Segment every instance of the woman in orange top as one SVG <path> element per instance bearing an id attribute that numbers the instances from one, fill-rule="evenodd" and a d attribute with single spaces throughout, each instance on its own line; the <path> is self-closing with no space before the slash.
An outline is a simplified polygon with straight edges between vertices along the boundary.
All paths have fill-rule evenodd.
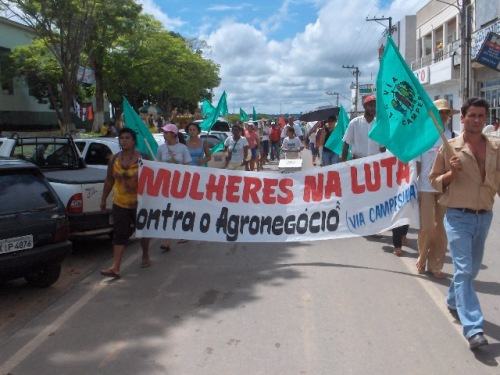
<path id="1" fill-rule="evenodd" d="M 100 271 L 103 276 L 120 278 L 120 269 L 122 256 L 126 245 L 130 237 L 135 232 L 136 211 L 138 203 L 137 197 L 138 177 L 138 171 L 141 154 L 135 150 L 137 139 L 136 133 L 132 129 L 126 128 L 122 128 L 119 133 L 119 140 L 121 151 L 114 156 L 110 161 L 108 165 L 101 203 L 101 210 L 106 211 L 106 200 L 112 189 L 113 191 L 113 203 L 112 212 L 114 221 L 113 252 L 113 263 L 111 267 Z M 150 267 L 149 250 L 149 238 L 142 238 L 140 241 L 143 253 L 141 267 Z"/>

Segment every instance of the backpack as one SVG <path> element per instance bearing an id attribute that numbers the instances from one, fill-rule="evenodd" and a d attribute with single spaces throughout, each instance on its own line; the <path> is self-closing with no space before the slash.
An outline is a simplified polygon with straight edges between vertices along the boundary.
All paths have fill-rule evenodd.
<path id="1" fill-rule="evenodd" d="M 281 133 L 280 129 L 276 126 L 272 127 L 271 127 L 270 133 L 269 135 L 269 139 L 273 142 L 279 141 Z"/>

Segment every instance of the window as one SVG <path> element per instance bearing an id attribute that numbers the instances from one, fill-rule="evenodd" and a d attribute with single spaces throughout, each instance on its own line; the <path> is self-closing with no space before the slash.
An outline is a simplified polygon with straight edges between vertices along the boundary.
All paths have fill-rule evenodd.
<path id="1" fill-rule="evenodd" d="M 13 95 L 14 93 L 14 84 L 13 77 L 6 82 L 0 82 L 1 84 L 1 88 L 3 93 L 9 95 Z M 2 65 L 5 66 L 7 58 L 7 56 L 10 52 L 11 50 L 7 48 L 1 47 L 0 48 L 0 71 L 1 73 Z"/>
<path id="2" fill-rule="evenodd" d="M 110 157 L 112 153 L 111 149 L 106 145 L 98 143 L 90 143 L 85 159 L 85 162 L 90 165 L 107 165 Z"/>

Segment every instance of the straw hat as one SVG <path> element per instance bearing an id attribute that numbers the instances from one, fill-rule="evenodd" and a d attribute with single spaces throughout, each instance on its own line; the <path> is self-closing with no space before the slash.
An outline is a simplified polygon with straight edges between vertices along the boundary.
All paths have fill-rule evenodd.
<path id="1" fill-rule="evenodd" d="M 455 109 L 451 108 L 450 107 L 448 100 L 444 99 L 438 99 L 433 102 L 439 111 L 450 111 L 450 115 L 454 115 L 460 113 L 460 111 Z"/>

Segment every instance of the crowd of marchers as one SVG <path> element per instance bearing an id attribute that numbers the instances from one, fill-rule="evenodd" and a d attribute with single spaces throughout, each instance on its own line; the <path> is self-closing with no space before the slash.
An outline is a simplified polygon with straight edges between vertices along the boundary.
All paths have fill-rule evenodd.
<path id="1" fill-rule="evenodd" d="M 472 350 L 488 344 L 484 334 L 483 314 L 473 284 L 481 266 L 485 244 L 492 219 L 492 209 L 495 195 L 500 193 L 500 144 L 483 134 L 489 108 L 488 102 L 481 98 L 472 97 L 465 101 L 460 110 L 452 109 L 445 98 L 434 101 L 439 113 L 441 122 L 446 130 L 452 115 L 459 113 L 463 130 L 460 135 L 444 130 L 447 146 L 440 137 L 434 146 L 415 160 L 417 170 L 420 223 L 418 231 L 418 257 L 415 271 L 441 280 L 450 277 L 442 271 L 446 252 L 449 248 L 454 267 L 446 299 L 447 306 L 451 314 L 463 326 L 463 333 Z M 225 168 L 232 170 L 260 171 L 266 163 L 278 161 L 282 158 L 299 158 L 305 147 L 312 153 L 313 165 L 326 166 L 372 155 L 385 151 L 384 146 L 367 137 L 376 120 L 376 97 L 368 96 L 363 103 L 364 113 L 351 120 L 343 136 L 342 153 L 339 155 L 324 146 L 335 129 L 337 118 L 332 116 L 325 120 L 307 124 L 304 128 L 291 115 L 285 125 L 277 121 L 239 122 L 232 124 L 231 133 L 224 142 Z M 101 208 L 106 210 L 106 199 L 113 190 L 113 215 L 114 219 L 113 260 L 112 266 L 100 272 L 104 276 L 119 278 L 121 261 L 126 244 L 134 231 L 137 205 L 138 167 L 142 156 L 135 148 L 138 136 L 131 129 L 123 128 L 118 132 L 121 151 L 109 161 Z M 156 161 L 178 164 L 206 166 L 211 158 L 210 150 L 199 136 L 201 130 L 198 124 L 192 123 L 184 128 L 189 137 L 187 142 L 175 124 L 161 125 L 165 142 L 157 150 Z M 408 225 L 391 229 L 395 256 L 404 256 L 403 248 L 407 243 Z M 140 239 L 143 251 L 141 267 L 150 267 L 149 239 Z M 165 252 L 171 249 L 170 241 L 166 240 L 160 246 Z"/>

